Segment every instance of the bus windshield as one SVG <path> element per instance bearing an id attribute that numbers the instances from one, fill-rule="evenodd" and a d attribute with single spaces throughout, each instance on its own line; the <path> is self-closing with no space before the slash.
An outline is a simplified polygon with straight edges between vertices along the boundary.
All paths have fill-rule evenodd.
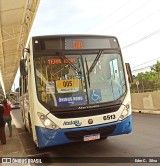
<path id="1" fill-rule="evenodd" d="M 43 104 L 44 102 L 50 106 L 62 107 L 85 105 L 109 102 L 119 99 L 126 91 L 126 85 L 123 68 L 121 57 L 119 53 L 110 53 L 103 50 L 95 53 L 87 52 L 83 51 L 83 52 L 78 51 L 74 54 L 66 51 L 63 53 L 58 54 L 55 52 L 50 54 L 42 55 L 34 57 L 35 69 L 36 80 L 37 94 L 39 101 Z"/>

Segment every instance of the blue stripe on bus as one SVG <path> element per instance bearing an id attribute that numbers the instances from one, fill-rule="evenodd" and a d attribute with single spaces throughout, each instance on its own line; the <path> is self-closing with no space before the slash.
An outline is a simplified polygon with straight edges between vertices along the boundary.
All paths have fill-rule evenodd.
<path id="1" fill-rule="evenodd" d="M 109 126 L 114 125 L 116 125 L 116 127 L 112 134 L 108 135 L 109 136 L 124 134 L 127 134 L 131 132 L 132 130 L 132 117 L 131 115 L 122 121 L 120 121 L 112 123 L 105 124 L 93 126 L 77 128 L 69 129 L 64 129 L 54 130 L 41 127 L 36 126 L 36 131 L 38 143 L 38 147 L 41 148 L 52 146 L 69 143 L 73 142 L 77 142 L 78 141 L 73 141 L 68 139 L 65 135 L 64 133 L 69 132 L 85 130 L 97 129 L 97 128 Z"/>

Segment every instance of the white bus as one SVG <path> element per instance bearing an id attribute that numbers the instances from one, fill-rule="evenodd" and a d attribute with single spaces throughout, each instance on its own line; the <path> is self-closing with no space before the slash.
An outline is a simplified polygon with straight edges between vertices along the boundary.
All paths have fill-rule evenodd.
<path id="1" fill-rule="evenodd" d="M 20 106 L 22 113 L 25 127 L 31 134 L 38 148 L 42 148 L 62 144 L 80 141 L 89 141 L 106 138 L 111 136 L 130 133 L 132 130 L 132 119 L 131 106 L 130 89 L 127 71 L 125 65 L 117 38 L 112 36 L 90 35 L 56 35 L 54 36 L 39 36 L 31 38 L 28 47 L 24 49 L 24 53 L 23 58 L 20 62 Z M 128 72 L 130 77 L 131 72 Z"/>

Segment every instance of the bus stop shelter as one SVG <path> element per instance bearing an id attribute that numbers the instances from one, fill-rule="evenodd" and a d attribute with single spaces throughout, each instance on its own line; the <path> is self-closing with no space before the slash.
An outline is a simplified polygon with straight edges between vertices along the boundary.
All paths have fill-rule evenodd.
<path id="1" fill-rule="evenodd" d="M 19 66 L 19 62 L 22 56 L 22 51 L 26 44 L 30 30 L 32 25 L 38 8 L 39 2 L 41 0 L 0 0 L 0 83 L 3 90 L 5 94 L 10 92 Z"/>

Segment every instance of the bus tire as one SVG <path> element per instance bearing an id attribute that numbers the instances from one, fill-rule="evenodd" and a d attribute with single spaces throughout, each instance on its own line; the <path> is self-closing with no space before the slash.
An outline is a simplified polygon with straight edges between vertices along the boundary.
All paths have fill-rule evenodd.
<path id="1" fill-rule="evenodd" d="M 31 135 L 33 139 L 33 137 L 32 127 L 30 115 L 28 115 L 29 121 L 29 132 Z"/>
<path id="2" fill-rule="evenodd" d="M 100 140 L 103 140 L 109 138 L 107 136 L 105 137 L 101 137 Z"/>
<path id="3" fill-rule="evenodd" d="M 24 125 L 25 132 L 26 130 L 28 133 L 28 130 L 25 124 Z"/>
<path id="4" fill-rule="evenodd" d="M 35 142 L 35 149 L 36 151 L 40 151 L 41 150 L 37 145 Z"/>

